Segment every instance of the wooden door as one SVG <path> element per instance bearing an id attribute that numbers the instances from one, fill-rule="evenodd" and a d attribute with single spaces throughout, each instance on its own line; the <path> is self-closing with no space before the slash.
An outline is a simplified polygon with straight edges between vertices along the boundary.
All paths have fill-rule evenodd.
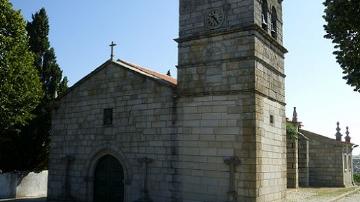
<path id="1" fill-rule="evenodd" d="M 94 191 L 94 202 L 124 202 L 124 172 L 122 167 L 118 160 L 112 156 L 106 155 L 99 160 L 95 170 Z"/>

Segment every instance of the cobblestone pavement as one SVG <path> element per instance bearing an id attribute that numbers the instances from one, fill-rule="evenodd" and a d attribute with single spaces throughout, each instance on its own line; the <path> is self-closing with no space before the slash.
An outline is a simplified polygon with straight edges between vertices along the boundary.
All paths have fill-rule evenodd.
<path id="1" fill-rule="evenodd" d="M 334 198 L 343 194 L 353 191 L 359 187 L 352 187 L 350 188 L 307 188 L 293 189 L 289 189 L 287 193 L 287 202 L 325 202 L 329 201 Z M 355 202 L 359 202 L 360 197 L 359 199 L 354 201 Z"/>
<path id="2" fill-rule="evenodd" d="M 337 201 L 339 202 L 359 202 L 360 200 L 360 191 L 357 192 L 346 197 L 340 200 Z"/>
<path id="3" fill-rule="evenodd" d="M 29 198 L 27 199 L 0 199 L 0 202 L 46 202 L 46 198 Z"/>

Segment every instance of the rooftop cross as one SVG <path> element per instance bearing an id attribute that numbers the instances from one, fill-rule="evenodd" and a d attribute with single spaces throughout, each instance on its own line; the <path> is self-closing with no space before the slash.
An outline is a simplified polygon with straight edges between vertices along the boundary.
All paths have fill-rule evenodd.
<path id="1" fill-rule="evenodd" d="M 112 41 L 110 45 L 109 45 L 111 48 L 111 58 L 109 59 L 113 60 L 114 56 L 114 47 L 118 44 L 116 44 Z"/>

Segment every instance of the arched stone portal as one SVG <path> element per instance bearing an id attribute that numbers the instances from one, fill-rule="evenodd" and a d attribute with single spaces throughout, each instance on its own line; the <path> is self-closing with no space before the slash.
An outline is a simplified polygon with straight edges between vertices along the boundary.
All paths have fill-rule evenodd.
<path id="1" fill-rule="evenodd" d="M 124 202 L 125 195 L 124 178 L 124 170 L 122 166 L 118 160 L 114 157 L 110 155 L 106 155 L 98 160 L 95 170 L 94 177 L 94 202 Z"/>

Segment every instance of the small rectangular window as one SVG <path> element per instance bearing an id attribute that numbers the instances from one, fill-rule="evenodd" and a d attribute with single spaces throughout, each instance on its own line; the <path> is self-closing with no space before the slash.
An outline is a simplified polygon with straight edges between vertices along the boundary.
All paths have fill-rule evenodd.
<path id="1" fill-rule="evenodd" d="M 274 124 L 274 116 L 272 115 L 270 115 L 270 124 Z"/>
<path id="2" fill-rule="evenodd" d="M 113 119 L 113 109 L 111 108 L 106 108 L 108 109 L 104 109 L 103 116 L 103 124 L 106 125 L 112 125 Z"/>

